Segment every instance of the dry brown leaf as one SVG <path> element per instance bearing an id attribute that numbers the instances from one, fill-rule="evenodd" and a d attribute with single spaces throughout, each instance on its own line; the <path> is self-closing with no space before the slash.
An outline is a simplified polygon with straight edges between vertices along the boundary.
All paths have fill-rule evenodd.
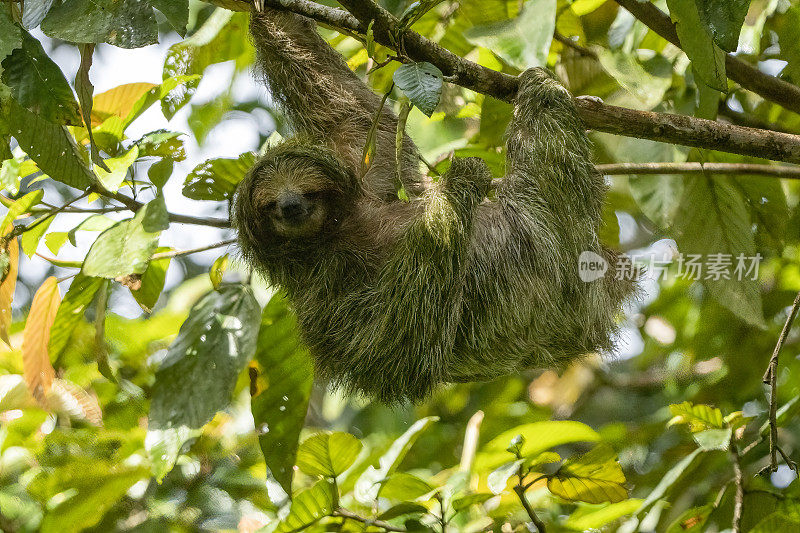
<path id="1" fill-rule="evenodd" d="M 89 394 L 83 389 L 77 385 L 63 379 L 55 378 L 50 389 L 47 394 L 47 406 L 49 410 L 72 418 L 84 420 L 94 425 L 98 426 L 102 426 L 102 412 L 99 404 L 95 397 Z"/>
<path id="2" fill-rule="evenodd" d="M 19 251 L 18 240 L 15 238 L 8 243 L 9 265 L 9 270 L 5 278 L 0 285 L 0 338 L 10 347 L 9 333 L 12 320 L 12 305 L 18 272 L 18 265 Z M 4 236 L 11 229 L 11 225 L 3 232 Z"/>
<path id="3" fill-rule="evenodd" d="M 53 382 L 55 372 L 50 361 L 48 350 L 48 345 L 51 327 L 54 321 L 61 300 L 56 277 L 48 277 L 37 291 L 34 297 L 25 327 L 23 335 L 22 353 L 23 357 L 23 373 L 31 393 L 43 407 L 47 407 L 47 394 Z"/>

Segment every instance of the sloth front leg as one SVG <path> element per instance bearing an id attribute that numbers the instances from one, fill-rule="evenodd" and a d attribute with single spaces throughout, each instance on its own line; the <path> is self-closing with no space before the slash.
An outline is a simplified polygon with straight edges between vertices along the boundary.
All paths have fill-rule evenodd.
<path id="1" fill-rule="evenodd" d="M 456 159 L 436 187 L 423 198 L 424 206 L 399 242 L 392 258 L 384 269 L 379 283 L 380 323 L 373 347 L 381 352 L 376 359 L 379 363 L 372 376 L 381 380 L 379 394 L 386 400 L 395 401 L 399 398 L 418 400 L 424 398 L 437 383 L 448 381 L 448 368 L 461 314 L 465 268 L 477 206 L 488 192 L 492 176 L 483 161 L 477 158 Z"/>

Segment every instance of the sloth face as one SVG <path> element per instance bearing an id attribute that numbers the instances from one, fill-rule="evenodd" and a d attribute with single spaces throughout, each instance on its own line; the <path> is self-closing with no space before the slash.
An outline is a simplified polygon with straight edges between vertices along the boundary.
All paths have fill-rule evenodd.
<path id="1" fill-rule="evenodd" d="M 254 189 L 253 199 L 254 205 L 262 220 L 268 221 L 273 232 L 278 236 L 289 239 L 306 238 L 320 233 L 328 222 L 335 218 L 333 199 L 338 196 L 334 183 L 327 179 L 317 169 L 306 167 L 302 169 L 264 169 L 257 174 L 258 184 Z"/>

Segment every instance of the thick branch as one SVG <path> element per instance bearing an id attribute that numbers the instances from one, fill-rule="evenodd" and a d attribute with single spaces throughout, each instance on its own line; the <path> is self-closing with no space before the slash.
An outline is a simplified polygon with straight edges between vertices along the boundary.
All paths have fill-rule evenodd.
<path id="1" fill-rule="evenodd" d="M 726 69 L 728 77 L 743 87 L 787 109 L 800 113 L 800 87 L 764 73 L 730 54 L 726 54 Z M 656 33 L 676 46 L 682 48 L 674 24 L 668 15 L 664 13 L 651 3 L 634 0 L 614 0 L 621 6 Z"/>
<path id="2" fill-rule="evenodd" d="M 800 163 L 800 136 L 733 125 L 679 115 L 638 111 L 607 105 L 578 97 L 576 101 L 582 119 L 588 128 L 614 134 L 789 162 Z M 516 77 L 483 67 L 457 55 L 411 30 L 403 32 L 404 52 L 414 61 L 427 61 L 437 66 L 452 83 L 510 102 L 517 91 L 518 81 Z M 265 0 L 265 4 L 271 7 L 296 12 L 329 26 L 363 34 L 372 20 L 375 41 L 392 48 L 398 24 L 394 16 L 370 0 L 346 0 L 340 1 L 355 17 L 339 9 L 325 7 L 308 0 Z M 209 0 L 216 4 L 239 10 L 249 10 L 250 0 Z"/>
<path id="3" fill-rule="evenodd" d="M 595 165 L 599 172 L 605 175 L 622 175 L 635 174 L 648 175 L 671 174 L 704 174 L 753 175 L 771 176 L 790 179 L 800 179 L 800 167 L 785 165 L 752 164 L 736 163 L 693 163 L 653 162 L 651 163 L 620 163 Z"/>

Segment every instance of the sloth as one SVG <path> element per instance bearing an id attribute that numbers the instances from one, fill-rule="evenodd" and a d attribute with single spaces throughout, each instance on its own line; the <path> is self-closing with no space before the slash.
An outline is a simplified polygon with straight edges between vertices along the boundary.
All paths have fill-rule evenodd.
<path id="1" fill-rule="evenodd" d="M 636 280 L 609 275 L 591 282 L 580 281 L 578 257 L 592 251 L 612 266 L 625 259 L 601 244 L 598 235 L 606 184 L 591 162 L 591 146 L 570 94 L 546 69 L 522 72 L 506 137 L 506 173 L 492 198 L 488 199 L 493 176 L 480 158 L 453 159 L 447 171 L 435 183 L 426 182 L 421 173 L 417 148 L 406 135 L 400 165 L 401 179 L 409 191 L 410 201 L 398 200 L 395 114 L 388 110 L 380 112 L 373 163 L 363 174 L 361 167 L 363 149 L 381 101 L 317 32 L 314 22 L 299 15 L 262 7 L 251 14 L 251 30 L 261 72 L 273 98 L 285 110 L 297 136 L 267 150 L 240 183 L 232 203 L 232 216 L 244 260 L 286 293 L 319 375 L 348 392 L 390 403 L 421 401 L 442 383 L 484 381 L 533 367 L 555 368 L 591 352 L 611 350 L 622 303 L 632 294 Z"/>

